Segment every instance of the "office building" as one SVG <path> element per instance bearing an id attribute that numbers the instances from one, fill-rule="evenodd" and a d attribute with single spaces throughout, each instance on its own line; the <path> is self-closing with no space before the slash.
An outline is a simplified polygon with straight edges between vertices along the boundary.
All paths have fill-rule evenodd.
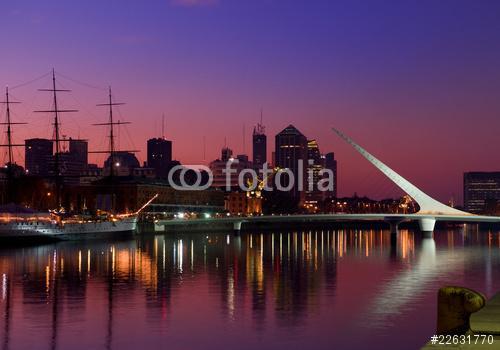
<path id="1" fill-rule="evenodd" d="M 76 184 L 80 182 L 80 177 L 84 174 L 88 164 L 88 142 L 84 140 L 76 140 L 69 138 L 69 151 L 59 153 L 59 171 L 65 184 Z M 52 157 L 49 173 L 53 174 L 55 169 L 54 157 Z"/>
<path id="2" fill-rule="evenodd" d="M 265 127 L 260 123 L 253 129 L 253 163 L 255 167 L 261 169 L 263 165 L 267 162 L 267 138 L 265 134 Z"/>
<path id="3" fill-rule="evenodd" d="M 56 165 L 61 181 L 65 184 L 76 184 L 80 182 L 80 177 L 84 174 L 88 164 L 88 142 L 84 140 L 76 140 L 71 138 L 68 140 L 69 144 L 69 150 L 60 152 L 57 155 L 57 165 L 56 163 L 55 154 L 47 157 L 48 167 L 48 176 L 56 176 Z"/>
<path id="4" fill-rule="evenodd" d="M 224 146 L 221 153 L 221 159 L 216 159 L 209 164 L 209 167 L 213 175 L 212 187 L 216 188 L 225 189 L 227 184 L 233 189 L 239 189 L 238 178 L 242 170 L 252 168 L 252 163 L 248 159 L 248 155 L 239 155 L 235 158 L 232 157 L 232 150 Z M 234 171 L 228 175 L 223 171 L 228 167 Z"/>
<path id="5" fill-rule="evenodd" d="M 156 176 L 160 178 L 166 178 L 172 163 L 172 142 L 168 140 L 161 138 L 152 138 L 147 141 L 147 167 L 155 169 Z"/>
<path id="6" fill-rule="evenodd" d="M 465 211 L 476 214 L 497 214 L 497 204 L 500 200 L 500 172 L 466 172 L 464 175 L 463 185 L 464 195 L 464 207 Z"/>
<path id="7" fill-rule="evenodd" d="M 58 162 L 57 166 L 60 178 L 63 183 L 68 184 L 77 184 L 80 180 L 80 176 L 84 173 L 86 165 L 77 159 L 76 160 L 73 153 L 67 152 L 60 152 L 58 155 Z M 55 156 L 50 156 L 48 162 L 48 175 L 52 177 L 56 175 L 56 169 Z"/>
<path id="8" fill-rule="evenodd" d="M 306 175 L 307 151 L 307 138 L 296 128 L 292 125 L 290 125 L 275 136 L 275 166 L 281 169 L 289 169 L 294 177 L 294 185 L 290 191 L 291 196 L 301 202 L 304 200 L 305 180 Z M 288 186 L 290 180 L 286 174 L 283 174 L 281 183 L 284 187 Z M 301 187 L 303 191 L 299 191 Z"/>
<path id="9" fill-rule="evenodd" d="M 329 197 L 337 198 L 338 188 L 337 166 L 337 162 L 335 158 L 334 152 L 330 152 L 330 153 L 325 154 L 324 161 L 324 165 L 325 169 L 328 169 L 332 171 L 333 175 L 333 191 L 326 194 Z"/>
<path id="10" fill-rule="evenodd" d="M 325 193 L 318 190 L 318 183 L 323 177 L 321 173 L 324 167 L 324 162 L 320 152 L 318 144 L 316 140 L 308 140 L 307 145 L 307 163 L 306 188 L 306 192 L 305 196 L 306 204 L 309 204 L 313 208 L 317 208 L 319 203 L 323 201 Z"/>
<path id="11" fill-rule="evenodd" d="M 88 142 L 84 140 L 77 140 L 69 138 L 69 152 L 71 156 L 73 161 L 82 165 L 84 169 L 88 164 Z"/>
<path id="12" fill-rule="evenodd" d="M 53 144 L 52 140 L 35 138 L 36 139 L 29 139 L 25 140 L 25 168 L 28 175 L 37 176 L 48 176 L 50 169 L 49 170 L 51 160 L 53 153 Z"/>

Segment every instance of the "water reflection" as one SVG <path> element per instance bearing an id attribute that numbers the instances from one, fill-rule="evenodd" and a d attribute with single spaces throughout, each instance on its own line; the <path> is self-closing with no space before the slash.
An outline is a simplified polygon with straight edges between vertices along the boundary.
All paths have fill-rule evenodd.
<path id="1" fill-rule="evenodd" d="M 450 263 L 448 255 L 440 255 L 441 262 L 437 262 L 436 251 L 436 244 L 433 238 L 423 238 L 420 243 L 420 251 L 415 259 L 408 268 L 387 281 L 383 282 L 378 295 L 372 302 L 367 312 L 368 326 L 375 327 L 391 328 L 395 326 L 386 319 L 392 315 L 400 314 L 407 303 L 411 303 L 415 304 L 418 300 L 422 290 L 425 290 L 426 284 L 439 274 L 444 275 L 451 269 L 454 269 L 456 262 Z M 402 232 L 401 257 L 404 259 L 407 255 L 408 244 L 411 244 L 411 253 L 414 253 L 414 241 L 413 237 L 410 239 L 407 231 Z"/>
<path id="2" fill-rule="evenodd" d="M 343 348 L 355 347 L 369 338 L 372 345 L 392 348 L 396 343 L 386 336 L 398 330 L 402 338 L 411 328 L 416 348 L 426 341 L 434 326 L 436 289 L 445 284 L 462 284 L 490 294 L 500 289 L 499 260 L 500 236 L 497 232 L 481 232 L 475 226 L 435 233 L 435 239 L 421 239 L 417 232 L 401 230 L 396 241 L 391 241 L 390 232 L 378 229 L 320 230 L 297 232 L 254 233 L 235 237 L 224 234 L 187 234 L 148 236 L 124 242 L 64 243 L 0 251 L 2 348 L 122 348 L 176 346 L 187 348 L 255 347 L 270 348 L 301 347 L 330 348 L 332 342 Z M 418 318 L 429 320 L 425 325 L 414 326 Z"/>

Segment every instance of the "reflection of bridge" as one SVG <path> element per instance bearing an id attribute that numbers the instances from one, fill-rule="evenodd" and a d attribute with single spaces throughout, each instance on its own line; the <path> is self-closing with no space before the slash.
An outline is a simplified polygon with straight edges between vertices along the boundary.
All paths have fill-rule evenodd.
<path id="1" fill-rule="evenodd" d="M 436 200 L 428 195 L 376 158 L 356 143 L 350 138 L 336 129 L 332 130 L 348 143 L 379 170 L 413 199 L 418 203 L 420 210 L 414 214 L 331 214 L 297 215 L 275 216 L 235 217 L 219 219 L 201 219 L 178 221 L 170 221 L 164 220 L 157 222 L 155 226 L 157 230 L 164 230 L 166 226 L 189 225 L 201 225 L 216 221 L 220 223 L 233 224 L 233 229 L 239 231 L 243 223 L 248 222 L 285 222 L 290 223 L 295 222 L 299 223 L 316 222 L 351 221 L 385 221 L 391 223 L 391 226 L 395 229 L 398 223 L 405 221 L 418 221 L 421 231 L 427 235 L 431 235 L 434 229 L 436 221 L 455 222 L 472 222 L 476 223 L 485 222 L 500 222 L 500 217 L 496 216 L 486 216 L 474 215 L 448 206 Z"/>

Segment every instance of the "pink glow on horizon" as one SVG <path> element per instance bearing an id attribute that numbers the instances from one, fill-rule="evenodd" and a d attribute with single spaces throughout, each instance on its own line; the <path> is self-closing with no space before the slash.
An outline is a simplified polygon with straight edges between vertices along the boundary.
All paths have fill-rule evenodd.
<path id="1" fill-rule="evenodd" d="M 339 195 L 367 195 L 378 198 L 396 195 L 400 193 L 330 131 L 330 125 L 340 129 L 389 165 L 430 194 L 446 202 L 452 197 L 461 203 L 463 171 L 499 170 L 500 164 L 496 143 L 500 122 L 500 73 L 498 66 L 500 55 L 498 4 L 461 2 L 451 9 L 447 3 L 371 5 L 346 4 L 342 6 L 328 1 L 275 3 L 271 2 L 187 1 L 180 6 L 169 1 L 152 1 L 146 5 L 138 3 L 47 3 L 31 2 L 7 5 L 4 23 L 6 27 L 0 73 L 1 83 L 11 85 L 13 98 L 24 103 L 13 108 L 15 120 L 30 122 L 26 129 L 15 127 L 15 140 L 51 136 L 50 116 L 36 115 L 31 111 L 50 107 L 50 96 L 37 90 L 50 84 L 45 78 L 17 88 L 55 67 L 61 87 L 73 89 L 71 94 L 60 94 L 61 106 L 81 110 L 77 114 L 62 116 L 62 135 L 89 139 L 91 150 L 106 149 L 105 131 L 89 125 L 107 120 L 107 111 L 94 105 L 106 101 L 106 87 L 111 84 L 117 100 L 128 103 L 119 109 L 117 119 L 132 121 L 130 128 L 120 131 L 119 148 L 140 149 L 138 159 L 144 161 L 146 139 L 161 136 L 161 115 L 166 114 L 166 137 L 173 141 L 174 157 L 185 164 L 205 164 L 218 157 L 224 141 L 238 154 L 244 151 L 251 156 L 251 130 L 259 120 L 262 106 L 269 145 L 269 160 L 274 146 L 274 135 L 289 124 L 293 124 L 309 138 L 317 139 L 322 153 L 334 151 L 339 162 Z M 92 156 L 92 160 L 102 164 L 103 157 Z M 245 145 L 241 142 L 244 125 L 246 130 Z M 22 163 L 23 155 L 16 152 L 16 158 Z M 206 141 L 206 158 L 203 151 L 203 137 Z"/>
<path id="2" fill-rule="evenodd" d="M 382 160 L 428 192 L 444 201 L 454 197 L 457 202 L 461 197 L 462 172 L 470 170 L 496 170 L 495 165 L 485 166 L 494 155 L 490 143 L 495 138 L 493 129 L 486 130 L 482 125 L 468 125 L 468 120 L 457 120 L 451 129 L 446 120 L 435 120 L 430 129 L 427 123 L 419 123 L 416 110 L 407 118 L 390 117 L 388 123 L 372 123 L 370 128 L 364 128 L 353 118 L 344 118 L 348 115 L 367 115 L 375 121 L 385 112 L 364 110 L 360 107 L 296 104 L 293 115 L 289 116 L 287 110 L 282 106 L 274 104 L 264 110 L 264 118 L 268 139 L 268 160 L 274 148 L 274 135 L 291 122 L 308 137 L 317 139 L 322 153 L 334 151 L 339 162 L 339 194 L 349 196 L 354 193 L 381 198 L 400 195 L 400 191 L 374 169 L 330 130 L 330 126 L 337 126 Z M 211 93 L 212 98 L 195 89 L 188 100 L 185 95 L 170 99 L 175 101 L 175 105 L 165 111 L 165 137 L 173 141 L 173 157 L 185 164 L 207 164 L 212 160 L 218 158 L 225 138 L 228 146 L 237 154 L 245 152 L 251 157 L 251 133 L 260 116 L 258 108 L 252 108 L 243 96 L 225 99 L 225 103 L 220 105 L 212 102 L 221 99 L 227 91 Z M 95 127 L 90 124 L 106 121 L 108 117 L 107 110 L 94 105 L 104 102 L 106 97 L 105 89 L 90 89 L 60 77 L 61 87 L 73 89 L 71 93 L 59 93 L 60 107 L 79 109 L 78 113 L 62 115 L 62 136 L 89 139 L 89 150 L 100 150 L 107 149 L 106 129 Z M 124 85 L 114 89 L 117 93 L 116 101 L 127 102 L 115 110 L 115 119 L 133 122 L 130 126 L 118 130 L 118 148 L 141 150 L 137 155 L 142 164 L 146 157 L 146 140 L 153 137 L 160 137 L 162 118 L 161 104 L 142 90 L 139 96 L 132 87 Z M 49 94 L 35 90 L 46 87 L 49 82 L 47 78 L 12 91 L 12 97 L 25 103 L 12 106 L 14 120 L 30 122 L 28 126 L 19 126 L 14 129 L 14 137 L 16 141 L 36 137 L 49 138 L 52 134 L 52 115 L 36 114 L 31 111 L 49 107 L 51 100 Z M 462 142 L 471 133 L 481 133 L 482 137 L 472 144 Z M 91 155 L 90 161 L 102 165 L 105 155 Z M 18 149 L 15 154 L 17 160 L 22 164 L 23 152 Z M 203 137 L 206 137 L 206 159 L 203 159 Z M 242 139 L 244 125 L 246 132 L 244 146 Z M 189 104 L 191 99 L 198 100 L 198 104 Z M 394 116 L 404 111 L 393 111 Z M 142 101 L 154 103 L 149 106 Z M 240 105 L 247 105 L 244 110 Z"/>

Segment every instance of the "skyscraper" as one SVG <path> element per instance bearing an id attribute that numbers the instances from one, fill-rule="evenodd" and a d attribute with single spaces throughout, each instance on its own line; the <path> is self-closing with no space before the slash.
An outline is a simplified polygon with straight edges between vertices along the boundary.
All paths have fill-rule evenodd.
<path id="1" fill-rule="evenodd" d="M 265 164 L 267 160 L 267 138 L 265 134 L 265 127 L 260 123 L 253 129 L 253 163 L 256 168 L 262 168 L 263 164 Z"/>
<path id="2" fill-rule="evenodd" d="M 315 205 L 323 200 L 324 193 L 318 190 L 318 183 L 322 177 L 320 173 L 324 169 L 324 164 L 319 148 L 318 144 L 316 140 L 308 140 L 307 147 L 307 161 L 306 168 L 307 166 L 306 189 L 306 202 L 308 202 Z"/>
<path id="3" fill-rule="evenodd" d="M 172 162 L 172 142 L 163 138 L 152 138 L 147 141 L 147 164 L 149 168 L 154 168 L 158 177 L 162 178 L 166 178 L 168 174 L 169 169 Z"/>
<path id="4" fill-rule="evenodd" d="M 304 191 L 299 191 L 299 187 L 305 190 L 304 181 L 306 176 L 307 150 L 307 138 L 296 128 L 292 125 L 290 125 L 275 136 L 275 158 L 276 166 L 282 169 L 289 169 L 294 177 L 294 185 L 291 190 L 290 193 L 295 199 L 304 200 Z M 288 177 L 284 173 L 282 184 L 285 188 L 289 183 Z M 302 177 L 298 176 L 301 171 Z"/>
<path id="5" fill-rule="evenodd" d="M 70 153 L 73 160 L 74 161 L 81 164 L 85 168 L 88 164 L 88 142 L 84 140 L 75 140 L 70 138 L 69 141 L 69 153 Z"/>
<path id="6" fill-rule="evenodd" d="M 51 160 L 53 155 L 53 144 L 52 140 L 35 138 L 36 139 L 29 139 L 25 140 L 25 165 L 26 171 L 29 175 L 38 176 L 48 176 L 51 169 L 49 169 Z"/>
<path id="7" fill-rule="evenodd" d="M 324 164 L 325 162 L 324 166 L 326 169 L 330 169 L 333 173 L 333 182 L 334 180 L 333 186 L 333 190 L 332 192 L 327 194 L 329 196 L 334 197 L 332 198 L 337 198 L 338 183 L 337 176 L 337 162 L 335 159 L 334 152 L 330 152 L 325 155 Z"/>

